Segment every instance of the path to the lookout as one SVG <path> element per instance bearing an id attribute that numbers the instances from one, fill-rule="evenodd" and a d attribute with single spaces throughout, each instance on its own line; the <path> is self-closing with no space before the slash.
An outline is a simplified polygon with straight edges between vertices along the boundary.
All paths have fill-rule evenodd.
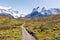
<path id="1" fill-rule="evenodd" d="M 28 31 L 24 28 L 25 22 L 24 22 L 21 27 L 22 27 L 22 40 L 36 40 L 32 35 L 28 33 Z"/>

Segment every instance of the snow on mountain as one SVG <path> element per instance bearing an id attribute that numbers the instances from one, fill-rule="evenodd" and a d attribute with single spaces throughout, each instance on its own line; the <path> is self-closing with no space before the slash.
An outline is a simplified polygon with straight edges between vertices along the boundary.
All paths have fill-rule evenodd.
<path id="1" fill-rule="evenodd" d="M 42 17 L 49 16 L 56 14 L 60 14 L 60 9 L 56 8 L 51 8 L 47 10 L 46 9 L 45 7 L 41 8 L 38 6 L 37 8 L 33 8 L 33 11 L 29 14 L 24 17 L 31 18 L 38 18 Z M 4 16 L 12 18 L 18 18 L 22 17 L 21 13 L 20 15 L 19 12 L 14 10 L 10 7 L 6 7 L 0 6 L 0 16 Z"/>
<path id="2" fill-rule="evenodd" d="M 6 7 L 0 6 L 0 16 L 3 14 L 5 14 L 5 16 L 8 16 L 8 13 L 11 17 L 12 15 L 15 19 L 16 18 L 20 17 L 20 15 L 18 11 L 14 11 L 11 7 Z"/>
<path id="3" fill-rule="evenodd" d="M 58 8 L 52 8 L 48 9 L 53 13 L 51 14 L 58 14 L 56 13 L 60 14 L 60 9 Z"/>
<path id="4" fill-rule="evenodd" d="M 34 8 L 32 12 L 24 17 L 31 18 L 37 18 L 49 16 L 56 14 L 60 14 L 60 9 L 56 8 L 51 8 L 47 10 L 46 9 L 44 6 L 42 9 L 39 7 L 35 8 Z"/>

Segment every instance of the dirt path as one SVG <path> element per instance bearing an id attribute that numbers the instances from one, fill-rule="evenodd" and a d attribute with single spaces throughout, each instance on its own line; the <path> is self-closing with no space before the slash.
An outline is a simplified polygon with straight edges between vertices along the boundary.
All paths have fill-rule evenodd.
<path id="1" fill-rule="evenodd" d="M 28 33 L 26 29 L 23 27 L 25 23 L 22 25 L 22 40 L 36 40 L 32 35 Z"/>

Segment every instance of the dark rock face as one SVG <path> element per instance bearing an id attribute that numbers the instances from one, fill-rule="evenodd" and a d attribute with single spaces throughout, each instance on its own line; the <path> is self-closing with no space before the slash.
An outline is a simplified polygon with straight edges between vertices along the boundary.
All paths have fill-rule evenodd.
<path id="1" fill-rule="evenodd" d="M 29 18 L 38 18 L 50 16 L 55 14 L 59 14 L 60 13 L 60 9 L 56 8 L 51 8 L 47 10 L 46 11 L 45 7 L 42 8 L 40 12 L 38 12 L 39 7 L 35 8 L 34 8 L 32 12 L 24 17 Z"/>
<path id="2" fill-rule="evenodd" d="M 40 13 L 36 11 L 37 12 L 32 12 L 32 13 L 26 16 L 26 17 L 31 18 L 37 18 L 42 17 L 44 16 Z"/>
<path id="3" fill-rule="evenodd" d="M 4 13 L 1 13 L 0 16 L 9 17 L 10 18 L 14 18 L 12 15 Z"/>

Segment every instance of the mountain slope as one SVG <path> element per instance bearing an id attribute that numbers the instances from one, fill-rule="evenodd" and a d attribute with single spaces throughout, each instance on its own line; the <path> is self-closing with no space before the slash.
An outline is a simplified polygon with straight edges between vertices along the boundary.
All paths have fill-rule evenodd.
<path id="1" fill-rule="evenodd" d="M 56 14 L 60 14 L 60 9 L 56 8 L 51 8 L 47 10 L 46 10 L 44 6 L 42 9 L 39 7 L 35 8 L 34 8 L 32 12 L 24 17 L 29 18 L 37 18 L 49 16 Z"/>
<path id="2" fill-rule="evenodd" d="M 0 16 L 8 17 L 11 18 L 15 18 L 11 15 L 6 13 L 1 13 Z"/>
<path id="3" fill-rule="evenodd" d="M 4 7 L 0 7 L 0 16 L 6 16 L 12 18 L 10 17 L 15 18 L 21 17 L 20 16 L 19 12 L 12 9 L 13 8 Z"/>

